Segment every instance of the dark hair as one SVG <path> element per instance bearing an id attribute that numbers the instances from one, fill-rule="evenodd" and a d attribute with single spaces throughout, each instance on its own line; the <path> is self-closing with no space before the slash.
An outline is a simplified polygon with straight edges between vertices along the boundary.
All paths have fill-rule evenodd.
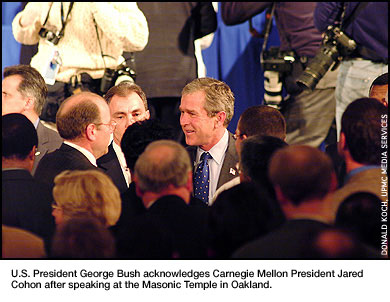
<path id="1" fill-rule="evenodd" d="M 370 87 L 369 91 L 371 91 L 372 87 L 376 85 L 380 86 L 383 85 L 388 85 L 388 73 L 385 73 L 381 75 L 376 78 L 372 83 Z"/>
<path id="2" fill-rule="evenodd" d="M 377 196 L 368 192 L 357 192 L 346 198 L 340 205 L 337 211 L 335 225 L 347 229 L 357 236 L 360 240 L 378 249 L 380 248 L 380 233 L 381 223 L 379 218 L 381 210 L 380 211 L 381 199 Z"/>
<path id="3" fill-rule="evenodd" d="M 10 158 L 15 157 L 22 160 L 27 158 L 33 147 L 38 145 L 38 139 L 37 132 L 34 126 L 29 119 L 25 116 L 21 114 L 17 113 L 5 114 L 7 115 L 2 116 L 2 157 L 6 158 Z"/>
<path id="4" fill-rule="evenodd" d="M 243 182 L 221 193 L 209 209 L 208 224 L 211 237 L 211 249 L 216 258 L 228 258 L 237 249 L 249 241 L 256 239 L 258 237 L 266 234 L 277 227 L 285 221 L 285 217 L 277 203 L 276 200 L 272 199 L 262 187 L 252 182 Z"/>
<path id="5" fill-rule="evenodd" d="M 256 183 L 260 183 L 265 186 L 273 197 L 275 196 L 274 190 L 272 185 L 268 177 L 268 168 L 269 162 L 271 157 L 275 151 L 284 147 L 288 145 L 288 144 L 279 138 L 271 136 L 266 136 L 256 135 L 249 137 L 242 142 L 240 160 L 240 167 L 243 173 Z"/>
<path id="6" fill-rule="evenodd" d="M 239 128 L 241 134 L 245 134 L 249 137 L 255 135 L 264 135 L 277 137 L 284 140 L 286 136 L 286 123 L 285 119 L 281 113 L 277 109 L 264 105 L 258 105 L 247 108 L 241 115 L 239 122 L 240 130 Z"/>
<path id="7" fill-rule="evenodd" d="M 22 79 L 19 85 L 18 90 L 24 97 L 28 96 L 34 98 L 34 108 L 37 114 L 40 115 L 48 93 L 48 89 L 46 84 L 43 78 L 39 72 L 34 68 L 28 65 L 13 65 L 15 66 L 5 67 L 3 74 L 3 78 L 15 75 L 19 75 Z"/>
<path id="8" fill-rule="evenodd" d="M 133 92 L 137 94 L 141 99 L 145 108 L 145 110 L 148 110 L 148 106 L 147 99 L 145 93 L 140 86 L 134 83 L 126 82 L 121 82 L 121 83 L 117 85 L 110 88 L 107 92 L 104 97 L 108 105 L 111 101 L 112 97 L 116 95 L 122 97 L 126 97 L 131 93 Z"/>
<path id="9" fill-rule="evenodd" d="M 341 132 L 344 133 L 348 149 L 354 161 L 363 164 L 369 164 L 376 165 L 380 164 L 381 156 L 381 121 L 382 115 L 387 114 L 387 109 L 384 105 L 373 98 L 360 98 L 349 104 L 343 114 L 341 122 Z"/>
<path id="10" fill-rule="evenodd" d="M 279 186 L 284 195 L 295 205 L 299 205 L 304 202 L 317 198 L 322 199 L 329 193 L 331 186 L 333 167 L 331 160 L 327 154 L 316 148 L 302 145 L 296 145 L 286 147 L 278 150 L 273 154 L 270 161 L 268 174 L 271 181 L 274 186 Z"/>
<path id="11" fill-rule="evenodd" d="M 115 244 L 113 236 L 107 228 L 94 217 L 74 217 L 59 225 L 53 239 L 51 255 L 54 258 L 88 259 L 113 258 L 115 257 Z"/>
<path id="12" fill-rule="evenodd" d="M 156 120 L 151 119 L 138 122 L 131 125 L 127 128 L 122 138 L 121 143 L 121 148 L 126 160 L 127 166 L 131 171 L 134 171 L 134 167 L 137 160 L 139 156 L 145 149 L 148 144 L 154 141 L 164 139 L 169 139 L 174 140 L 175 136 L 172 127 L 164 124 Z"/>

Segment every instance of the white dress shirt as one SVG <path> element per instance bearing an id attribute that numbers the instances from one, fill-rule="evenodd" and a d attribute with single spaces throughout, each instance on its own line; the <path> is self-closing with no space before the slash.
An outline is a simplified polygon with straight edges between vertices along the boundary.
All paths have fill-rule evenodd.
<path id="1" fill-rule="evenodd" d="M 115 152 L 119 162 L 125 179 L 128 187 L 131 182 L 131 176 L 129 168 L 128 169 L 124 154 L 122 151 L 120 146 L 115 143 L 115 141 L 113 141 L 113 148 Z"/>
<path id="2" fill-rule="evenodd" d="M 96 159 L 93 154 L 86 149 L 68 141 L 64 141 L 64 144 L 66 144 L 76 149 L 86 156 L 87 158 L 91 163 L 92 164 L 97 167 Z"/>

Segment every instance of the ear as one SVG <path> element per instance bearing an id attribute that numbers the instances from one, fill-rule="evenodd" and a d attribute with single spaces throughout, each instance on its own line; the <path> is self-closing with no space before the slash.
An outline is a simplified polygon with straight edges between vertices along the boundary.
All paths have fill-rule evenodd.
<path id="1" fill-rule="evenodd" d="M 33 98 L 29 97 L 26 97 L 26 101 L 27 100 L 25 105 L 24 108 L 25 111 L 29 111 L 34 110 L 35 100 L 34 102 Z"/>
<path id="2" fill-rule="evenodd" d="M 286 205 L 290 203 L 289 200 L 282 191 L 280 187 L 281 186 L 275 185 L 274 188 L 277 200 L 278 200 L 281 206 Z"/>
<path id="3" fill-rule="evenodd" d="M 136 195 L 142 199 L 142 198 L 144 194 L 144 193 L 139 187 L 137 184 L 137 179 L 134 175 L 133 181 L 135 182 L 136 191 Z"/>
<path id="4" fill-rule="evenodd" d="M 187 190 L 188 190 L 190 194 L 191 193 L 193 192 L 193 173 L 191 169 L 188 173 L 187 178 L 187 182 L 185 186 Z"/>
<path id="5" fill-rule="evenodd" d="M 218 127 L 219 127 L 223 126 L 226 119 L 226 112 L 222 111 L 221 111 L 216 114 L 216 122 L 215 126 Z"/>
<path id="6" fill-rule="evenodd" d="M 150 119 L 150 112 L 148 109 L 145 113 L 145 118 L 146 120 Z"/>
<path id="7" fill-rule="evenodd" d="M 97 130 L 97 126 L 96 125 L 91 123 L 86 127 L 85 134 L 86 138 L 91 141 L 95 141 L 96 139 Z"/>
<path id="8" fill-rule="evenodd" d="M 339 154 L 339 155 L 343 157 L 344 152 L 348 149 L 347 146 L 347 144 L 345 138 L 345 134 L 342 132 L 340 132 L 340 137 L 338 142 L 337 143 L 337 151 Z"/>
<path id="9" fill-rule="evenodd" d="M 33 146 L 33 147 L 29 154 L 28 155 L 28 159 L 32 161 L 33 161 L 35 160 L 36 146 Z"/>

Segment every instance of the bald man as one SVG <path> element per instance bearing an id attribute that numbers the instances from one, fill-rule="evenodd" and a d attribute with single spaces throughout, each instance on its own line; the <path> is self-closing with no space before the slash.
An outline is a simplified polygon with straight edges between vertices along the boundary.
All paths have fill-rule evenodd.
<path id="1" fill-rule="evenodd" d="M 97 169 L 96 159 L 107 153 L 111 135 L 115 127 L 115 123 L 111 120 L 109 108 L 105 100 L 98 95 L 90 92 L 81 92 L 83 93 L 71 96 L 62 103 L 57 113 L 57 117 L 56 122 L 58 131 L 64 142 L 59 149 L 44 156 L 38 166 L 35 174 L 35 178 L 40 181 L 53 185 L 54 177 L 61 172 L 65 170 L 80 170 Z"/>
<path id="2" fill-rule="evenodd" d="M 154 259 L 185 258 L 203 258 L 207 257 L 206 248 L 206 223 L 207 207 L 192 206 L 190 203 L 192 190 L 192 164 L 185 148 L 177 142 L 169 140 L 160 140 L 150 143 L 138 159 L 135 165 L 135 181 L 137 193 L 141 198 L 146 209 L 145 213 L 133 218 L 129 223 L 127 227 L 122 229 L 121 236 L 117 237 L 118 246 L 117 250 L 120 257 L 135 259 L 140 258 Z"/>

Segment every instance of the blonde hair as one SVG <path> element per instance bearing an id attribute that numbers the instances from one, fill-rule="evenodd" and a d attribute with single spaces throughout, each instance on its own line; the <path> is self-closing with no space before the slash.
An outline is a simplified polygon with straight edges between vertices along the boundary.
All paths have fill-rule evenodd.
<path id="1" fill-rule="evenodd" d="M 121 202 L 120 193 L 109 177 L 102 172 L 95 170 L 90 170 L 80 171 L 76 170 L 72 171 L 67 170 L 56 176 L 54 180 L 53 196 L 58 207 L 62 209 L 64 220 L 68 220 L 73 217 L 82 216 L 91 216 L 97 218 L 104 226 L 112 226 L 118 221 L 121 211 Z"/>
<path id="2" fill-rule="evenodd" d="M 192 94 L 199 91 L 203 91 L 205 95 L 205 102 L 204 107 L 209 117 L 213 117 L 219 112 L 224 111 L 226 114 L 226 118 L 224 122 L 224 126 L 228 127 L 228 125 L 232 119 L 234 112 L 234 101 L 235 101 L 233 93 L 230 88 L 227 84 L 221 81 L 211 78 L 206 77 L 204 78 L 197 78 L 192 81 L 185 86 L 182 91 L 182 95 Z"/>

